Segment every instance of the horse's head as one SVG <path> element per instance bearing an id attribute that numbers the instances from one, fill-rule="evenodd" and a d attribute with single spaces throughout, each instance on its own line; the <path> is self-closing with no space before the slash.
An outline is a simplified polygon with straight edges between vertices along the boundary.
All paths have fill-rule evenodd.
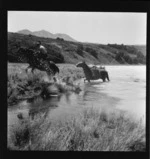
<path id="1" fill-rule="evenodd" d="M 20 47 L 17 52 L 18 53 L 18 57 L 21 59 L 22 58 L 24 58 L 28 61 L 30 61 L 31 58 L 32 60 L 34 52 L 32 49 L 24 48 L 25 47 Z"/>
<path id="2" fill-rule="evenodd" d="M 26 56 L 27 56 L 28 53 L 27 48 L 20 47 L 17 52 L 19 56 L 23 56 L 21 55 Z"/>
<path id="3" fill-rule="evenodd" d="M 89 67 L 85 62 L 86 61 L 83 61 L 78 63 L 77 62 L 76 67 L 81 67 L 83 70 L 86 78 L 90 83 L 90 79 L 94 78 L 93 77 L 91 69 Z"/>
<path id="4" fill-rule="evenodd" d="M 23 62 L 27 57 L 26 51 L 27 53 L 26 48 L 20 47 L 19 47 L 17 51 L 18 59 Z"/>
<path id="5" fill-rule="evenodd" d="M 17 52 L 21 54 L 27 55 L 25 56 L 32 55 L 34 52 L 34 50 L 22 47 L 20 47 Z"/>
<path id="6" fill-rule="evenodd" d="M 78 63 L 77 62 L 76 67 L 82 67 L 82 68 L 86 65 L 85 61 L 83 61 Z"/>

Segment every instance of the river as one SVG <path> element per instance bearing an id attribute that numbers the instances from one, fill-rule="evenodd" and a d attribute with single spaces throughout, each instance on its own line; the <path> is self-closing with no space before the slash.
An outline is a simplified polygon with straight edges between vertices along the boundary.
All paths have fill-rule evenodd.
<path id="1" fill-rule="evenodd" d="M 29 112 L 34 112 L 31 114 L 37 114 L 41 112 L 46 112 L 46 116 L 51 120 L 61 120 L 74 115 L 82 111 L 83 108 L 90 107 L 101 109 L 112 110 L 117 110 L 126 111 L 137 119 L 143 118 L 145 124 L 146 108 L 146 66 L 129 66 L 105 66 L 105 67 L 109 74 L 110 80 L 109 82 L 102 82 L 102 80 L 96 80 L 89 83 L 86 82 L 85 84 L 83 80 L 78 81 L 82 90 L 79 94 L 71 93 L 66 94 L 59 97 L 53 97 L 47 101 L 43 101 L 39 99 L 36 103 L 26 103 L 26 101 L 22 102 L 16 106 L 12 107 L 13 108 L 8 108 L 8 127 L 16 123 L 18 119 L 17 114 L 22 111 L 24 117 L 28 117 Z M 42 104 L 42 109 L 41 107 Z"/>

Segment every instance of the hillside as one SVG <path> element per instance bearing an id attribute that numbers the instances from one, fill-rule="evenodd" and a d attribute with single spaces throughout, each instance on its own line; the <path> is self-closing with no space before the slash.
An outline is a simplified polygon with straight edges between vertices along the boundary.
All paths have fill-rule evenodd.
<path id="1" fill-rule="evenodd" d="M 85 60 L 87 63 L 92 64 L 111 64 L 109 65 L 116 64 L 146 64 L 146 58 L 141 51 L 133 46 L 125 45 L 110 44 L 106 45 L 89 43 L 74 42 L 68 41 L 63 40 L 65 39 L 59 38 L 55 39 L 49 38 L 39 37 L 31 35 L 27 35 L 15 33 L 8 33 L 8 61 L 11 62 L 20 62 L 18 58 L 17 51 L 17 46 L 19 45 L 23 47 L 27 47 L 33 48 L 36 42 L 40 40 L 42 43 L 47 49 L 48 53 L 48 57 L 53 61 L 57 63 L 71 63 L 75 64 L 80 61 Z"/>
<path id="2" fill-rule="evenodd" d="M 77 41 L 68 35 L 66 34 L 56 33 L 58 34 L 53 34 L 45 30 L 36 31 L 32 32 L 30 30 L 24 29 L 25 30 L 21 30 L 16 33 L 18 33 L 28 35 L 32 35 L 40 37 L 50 38 L 54 39 L 59 38 L 63 38 L 64 40 L 76 42 Z"/>
<path id="3" fill-rule="evenodd" d="M 146 55 L 146 49 L 145 45 L 134 45 L 135 48 L 141 52 L 142 52 L 145 57 Z"/>

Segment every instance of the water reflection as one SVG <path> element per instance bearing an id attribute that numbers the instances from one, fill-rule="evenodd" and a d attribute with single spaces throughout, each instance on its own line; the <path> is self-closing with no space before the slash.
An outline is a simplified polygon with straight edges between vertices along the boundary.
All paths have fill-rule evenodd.
<path id="1" fill-rule="evenodd" d="M 54 119 L 52 120 L 59 119 L 63 119 L 63 118 L 77 113 L 80 112 L 83 107 L 95 107 L 100 108 L 105 107 L 113 107 L 113 105 L 115 105 L 118 100 L 118 99 L 113 97 L 109 97 L 105 94 L 101 92 L 101 85 L 104 85 L 104 83 L 100 81 L 95 81 L 97 82 L 89 83 L 83 83 L 81 86 L 82 91 L 78 94 L 71 92 L 58 96 L 51 96 L 48 100 L 44 100 L 40 97 L 37 98 L 33 100 L 34 99 L 27 101 L 31 103 L 27 103 L 23 108 L 21 103 L 20 106 L 21 110 L 19 111 L 24 114 L 23 116 L 32 120 L 41 116 L 45 118 Z M 16 106 L 16 107 L 9 116 L 10 119 L 13 115 L 17 116 L 16 110 L 18 110 L 18 106 Z M 24 115 L 28 113 L 28 115 Z"/>
<path id="2" fill-rule="evenodd" d="M 54 96 L 46 100 L 44 100 L 40 97 L 38 97 L 38 98 L 34 100 L 34 102 L 29 104 L 29 113 L 28 113 L 32 120 L 33 120 L 35 116 L 39 115 L 44 114 L 44 118 L 46 118 L 51 110 L 57 108 L 58 106 L 58 100 L 59 102 L 61 97 L 59 96 Z"/>
<path id="3" fill-rule="evenodd" d="M 71 92 L 67 92 L 64 96 L 67 103 L 70 104 L 72 102 L 70 97 L 72 93 Z M 59 100 L 60 102 L 61 97 Z"/>

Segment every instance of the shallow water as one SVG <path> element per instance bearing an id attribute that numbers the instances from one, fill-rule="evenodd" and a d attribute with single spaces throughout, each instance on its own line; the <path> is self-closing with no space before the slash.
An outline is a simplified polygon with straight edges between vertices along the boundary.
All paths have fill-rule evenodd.
<path id="1" fill-rule="evenodd" d="M 22 112 L 24 117 L 28 118 L 29 114 L 33 117 L 42 112 L 44 112 L 46 117 L 47 117 L 51 120 L 61 120 L 80 112 L 81 112 L 82 108 L 91 107 L 101 109 L 106 109 L 107 111 L 112 110 L 116 111 L 117 110 L 125 111 L 133 116 L 138 119 L 142 117 L 145 119 L 146 101 L 146 66 L 106 66 L 110 78 L 110 82 L 102 82 L 102 80 L 97 80 L 90 83 L 84 83 L 83 80 L 79 81 L 82 90 L 79 94 L 71 93 L 66 94 L 59 97 L 53 97 L 46 101 L 39 100 L 34 103 L 30 104 L 25 101 L 12 108 L 8 108 L 8 126 L 18 123 L 17 113 Z"/>
<path id="2" fill-rule="evenodd" d="M 108 66 L 109 75 L 110 73 L 111 82 L 107 84 L 106 83 L 101 87 L 103 87 L 101 91 L 106 93 L 106 94 L 111 96 L 120 98 L 120 100 L 118 104 L 115 106 L 119 109 L 126 110 L 130 113 L 131 113 L 137 117 L 141 117 L 144 116 L 145 118 L 146 110 L 146 66 L 110 66 L 109 68 Z"/>

